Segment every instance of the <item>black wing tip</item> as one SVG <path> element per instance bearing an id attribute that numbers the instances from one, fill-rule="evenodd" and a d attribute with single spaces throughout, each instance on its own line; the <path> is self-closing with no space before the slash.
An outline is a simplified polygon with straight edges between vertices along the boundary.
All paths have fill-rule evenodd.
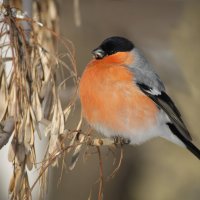
<path id="1" fill-rule="evenodd" d="M 181 118 L 181 115 L 179 111 L 176 107 L 174 103 L 171 99 L 167 94 L 165 91 L 161 91 L 161 94 L 157 95 L 155 96 L 157 96 L 162 100 L 165 102 L 167 102 L 171 107 L 179 118 L 180 118 L 181 122 L 183 122 Z M 137 83 L 138 86 L 144 90 L 149 91 L 152 89 L 152 88 L 142 83 Z"/>
<path id="2" fill-rule="evenodd" d="M 199 159 L 200 159 L 200 149 L 199 149 L 189 140 L 182 135 L 179 131 L 174 124 L 170 123 L 167 123 L 168 126 L 174 135 L 176 135 L 185 145 L 188 150 L 192 153 Z"/>
<path id="3" fill-rule="evenodd" d="M 178 117 L 179 115 L 180 120 L 183 122 L 181 118 L 181 114 L 177 108 L 172 100 L 167 94 L 166 92 L 162 91 L 160 97 L 163 101 L 167 102 L 172 108 L 176 114 Z"/>
<path id="4" fill-rule="evenodd" d="M 139 81 L 137 84 L 140 89 L 149 97 L 157 104 L 160 109 L 164 110 L 169 117 L 174 123 L 178 123 L 177 126 L 179 126 L 179 127 L 184 134 L 187 139 L 191 141 L 192 139 L 188 130 L 181 117 L 181 115 L 179 111 L 176 106 L 172 100 L 167 94 L 165 91 L 160 91 L 160 94 L 155 95 L 151 94 L 151 92 L 152 88 L 148 86 L 143 83 L 139 83 Z M 172 111 L 176 117 L 173 117 L 173 115 L 170 115 L 170 114 L 164 105 L 161 103 L 163 102 L 169 106 L 169 107 Z M 177 116 L 178 122 L 176 119 Z"/>

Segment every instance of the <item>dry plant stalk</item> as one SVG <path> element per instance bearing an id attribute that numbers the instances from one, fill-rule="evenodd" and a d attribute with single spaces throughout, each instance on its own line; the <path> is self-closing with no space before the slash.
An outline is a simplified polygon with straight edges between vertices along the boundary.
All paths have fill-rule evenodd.
<path id="1" fill-rule="evenodd" d="M 8 158 L 13 165 L 13 174 L 10 183 L 9 191 L 11 199 L 32 199 L 31 193 L 38 181 L 40 181 L 41 189 L 41 198 L 43 198 L 46 192 L 48 172 L 49 166 L 54 166 L 58 164 L 58 159 L 62 157 L 63 161 L 66 154 L 73 150 L 72 161 L 69 169 L 73 170 L 78 160 L 80 151 L 83 145 L 96 147 L 98 151 L 100 169 L 99 190 L 98 199 L 103 199 L 103 171 L 102 156 L 100 150 L 100 146 L 110 146 L 123 143 L 127 143 L 127 141 L 112 139 L 102 139 L 96 138 L 88 133 L 84 133 L 80 131 L 82 120 L 81 116 L 79 121 L 73 131 L 67 130 L 67 124 L 68 118 L 76 100 L 78 87 L 78 81 L 75 58 L 74 48 L 71 42 L 63 39 L 53 30 L 57 30 L 55 25 L 56 11 L 54 7 L 53 0 L 48 0 L 49 4 L 50 13 L 54 13 L 54 18 L 44 18 L 41 11 L 46 5 L 46 1 L 39 2 L 35 1 L 33 7 L 38 15 L 36 20 L 31 19 L 22 11 L 15 8 L 11 8 L 8 3 L 0 6 L 0 95 L 1 100 L 0 109 L 0 148 L 7 144 L 8 140 L 12 135 L 12 141 L 9 149 Z M 36 158 L 36 150 L 35 137 L 43 138 L 48 136 L 48 142 L 45 155 L 42 162 L 38 164 Z M 69 102 L 67 106 L 63 107 L 59 93 L 62 88 L 67 88 L 69 80 L 73 81 L 74 92 L 70 96 Z M 31 170 L 34 168 L 40 170 L 39 175 L 32 186 L 29 185 L 29 178 L 26 170 Z M 54 49 L 61 45 L 65 48 L 65 54 L 60 54 Z M 57 82 L 57 71 L 61 71 L 61 74 L 67 74 L 61 81 Z M 120 161 L 111 176 L 112 178 L 118 170 L 124 153 L 121 153 Z M 39 20 L 43 20 L 51 29 L 46 28 Z M 29 27 L 29 31 L 24 29 L 24 22 Z M 63 60 L 63 58 L 67 59 L 67 65 Z"/>
<path id="2" fill-rule="evenodd" d="M 123 150 L 122 146 L 125 145 L 129 144 L 130 141 L 126 139 L 118 137 L 114 138 L 96 138 L 95 135 L 86 134 L 79 130 L 77 131 L 73 130 L 75 131 L 64 130 L 64 132 L 60 135 L 59 140 L 60 148 L 55 149 L 49 156 L 46 160 L 44 159 L 42 163 L 41 169 L 38 177 L 35 181 L 31 188 L 31 192 L 32 191 L 37 183 L 40 179 L 46 172 L 48 169 L 55 161 L 56 160 L 62 156 L 64 160 L 65 155 L 66 151 L 68 154 L 70 151 L 74 151 L 74 154 L 72 156 L 72 162 L 68 169 L 72 170 L 73 169 L 77 162 L 77 157 L 79 157 L 79 154 L 77 154 L 77 148 L 78 150 L 83 146 L 92 147 L 96 147 L 97 151 L 98 152 L 94 152 L 98 155 L 99 161 L 99 170 L 100 174 L 99 178 L 97 182 L 95 182 L 99 184 L 98 200 L 102 200 L 103 198 L 103 186 L 104 182 L 103 167 L 103 159 L 102 154 L 100 150 L 100 147 L 107 147 L 109 151 L 111 147 L 121 146 L 121 151 L 119 160 L 116 166 L 112 172 L 107 178 L 107 181 L 115 176 L 119 169 L 121 165 L 123 157 Z M 92 188 L 90 194 L 88 200 L 91 199 L 92 193 Z M 60 183 L 60 178 L 59 181 Z"/>
<path id="3" fill-rule="evenodd" d="M 1 11 L 0 32 L 1 36 L 0 43 L 0 96 L 2 101 L 0 105 L 0 149 L 7 143 L 10 136 L 12 135 L 12 140 L 9 151 L 8 156 L 9 161 L 13 163 L 13 175 L 10 182 L 10 191 L 11 199 L 31 199 L 31 195 L 28 177 L 26 170 L 30 170 L 34 167 L 37 167 L 36 163 L 35 146 L 36 133 L 40 139 L 46 135 L 49 139 L 48 148 L 44 159 L 47 160 L 52 152 L 59 148 L 59 135 L 64 132 L 66 121 L 76 98 L 76 90 L 69 103 L 66 108 L 62 108 L 59 93 L 60 88 L 66 85 L 68 79 L 72 79 L 76 89 L 78 81 L 74 57 L 74 51 L 71 42 L 65 41 L 54 32 L 47 29 L 40 23 L 29 18 L 20 10 L 13 8 L 8 5 L 1 5 Z M 64 46 L 66 54 L 64 55 L 69 61 L 70 65 L 65 64 L 61 59 L 59 55 L 49 50 L 40 42 L 45 34 L 49 36 L 54 37 L 56 42 L 58 42 Z M 66 71 L 69 75 L 66 79 L 62 81 L 62 85 L 56 84 L 56 70 L 62 69 Z M 22 22 L 28 23 L 30 30 L 24 30 Z M 44 189 L 46 181 L 41 183 Z M 42 180 L 47 179 L 44 175 Z M 52 164 L 56 164 L 56 160 Z"/>

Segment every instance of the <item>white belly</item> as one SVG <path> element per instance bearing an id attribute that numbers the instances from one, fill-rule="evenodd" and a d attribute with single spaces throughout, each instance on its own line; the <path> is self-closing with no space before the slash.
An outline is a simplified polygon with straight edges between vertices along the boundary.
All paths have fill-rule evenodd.
<path id="1" fill-rule="evenodd" d="M 104 136 L 109 137 L 119 136 L 130 140 L 130 143 L 134 145 L 135 144 L 140 144 L 145 142 L 155 137 L 161 137 L 181 146 L 185 146 L 170 130 L 166 124 L 166 123 L 170 121 L 167 115 L 162 111 L 161 110 L 157 117 L 157 123 L 147 128 L 143 128 L 143 127 L 137 129 L 131 130 L 124 132 L 117 132 L 110 129 L 102 124 L 92 124 L 93 128 L 104 135 Z"/>

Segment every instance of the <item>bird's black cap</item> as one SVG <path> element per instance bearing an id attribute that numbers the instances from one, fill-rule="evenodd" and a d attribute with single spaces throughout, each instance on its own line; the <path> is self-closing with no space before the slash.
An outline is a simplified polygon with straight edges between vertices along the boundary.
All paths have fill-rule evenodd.
<path id="1" fill-rule="evenodd" d="M 126 52 L 130 51 L 134 48 L 134 44 L 129 40 L 125 38 L 117 36 L 113 36 L 113 37 L 108 38 L 103 41 L 98 48 L 94 49 L 92 52 L 96 59 L 101 59 L 106 56 L 114 54 L 118 52 Z"/>

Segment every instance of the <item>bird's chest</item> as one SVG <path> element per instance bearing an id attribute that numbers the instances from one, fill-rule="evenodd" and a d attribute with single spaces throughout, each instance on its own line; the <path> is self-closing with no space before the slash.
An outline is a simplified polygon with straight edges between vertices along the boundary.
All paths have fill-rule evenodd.
<path id="1" fill-rule="evenodd" d="M 124 69 L 119 69 L 119 71 L 115 71 L 110 69 L 110 70 L 103 73 L 97 71 L 96 73 L 89 71 L 84 73 L 80 83 L 80 97 L 82 106 L 83 114 L 86 119 L 90 124 L 94 126 L 101 125 L 109 129 L 119 132 L 129 131 L 132 129 L 138 129 L 138 127 L 144 126 L 144 123 L 150 123 L 150 119 L 155 120 L 156 116 L 157 109 L 154 103 L 147 97 L 134 85 L 133 80 L 133 76 L 128 71 L 124 71 Z"/>
<path id="2" fill-rule="evenodd" d="M 144 126 L 150 121 L 155 119 L 155 113 L 157 109 L 151 101 L 148 101 L 148 99 L 137 91 L 136 91 L 125 83 L 117 83 L 112 86 L 105 86 L 94 93 L 96 93 L 94 96 L 92 92 L 88 92 L 87 100 L 82 103 L 83 109 L 83 113 L 88 122 L 92 125 L 101 124 L 114 130 L 120 131 L 124 131 L 132 129 L 137 129 Z"/>

